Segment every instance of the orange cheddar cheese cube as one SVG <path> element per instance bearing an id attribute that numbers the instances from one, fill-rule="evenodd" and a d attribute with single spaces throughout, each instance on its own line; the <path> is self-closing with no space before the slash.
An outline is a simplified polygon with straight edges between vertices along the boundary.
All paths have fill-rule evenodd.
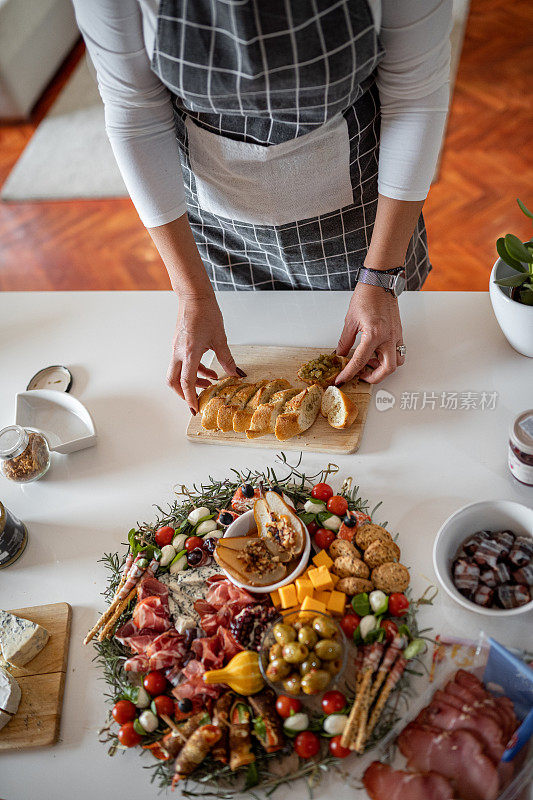
<path id="1" fill-rule="evenodd" d="M 289 584 L 282 587 L 278 590 L 282 609 L 288 609 L 297 604 L 297 597 L 296 588 L 294 584 Z"/>
<path id="2" fill-rule="evenodd" d="M 319 591 L 315 591 L 314 598 L 320 602 L 325 603 L 326 609 L 330 599 L 331 591 L 321 590 Z"/>
<path id="3" fill-rule="evenodd" d="M 341 578 L 337 575 L 333 573 L 330 573 L 330 575 L 333 585 L 335 588 L 338 582 Z"/>
<path id="4" fill-rule="evenodd" d="M 316 591 L 317 590 L 329 590 L 334 589 L 330 574 L 326 566 L 321 566 L 309 571 L 309 577 Z"/>
<path id="5" fill-rule="evenodd" d="M 317 612 L 326 613 L 326 607 L 324 603 L 314 598 L 308 596 L 304 598 L 301 607 L 301 612 Z"/>
<path id="6" fill-rule="evenodd" d="M 334 590 L 330 594 L 330 596 L 327 605 L 327 611 L 334 615 L 342 615 L 344 612 L 346 601 L 346 596 L 344 593 Z"/>
<path id="7" fill-rule="evenodd" d="M 317 554 L 313 556 L 312 560 L 316 567 L 325 566 L 328 570 L 332 567 L 334 562 L 325 550 L 320 550 Z"/>
<path id="8" fill-rule="evenodd" d="M 300 605 L 295 606 L 287 609 L 282 612 L 284 622 L 289 624 L 293 624 L 298 621 L 300 613 Z"/>
<path id="9" fill-rule="evenodd" d="M 280 599 L 279 590 L 275 590 L 272 592 L 270 592 L 270 597 L 275 608 L 278 609 L 281 607 L 281 601 Z"/>
<path id="10" fill-rule="evenodd" d="M 301 604 L 306 596 L 313 596 L 313 585 L 310 580 L 303 578 L 298 578 L 295 583 L 296 583 L 296 589 L 298 602 Z"/>

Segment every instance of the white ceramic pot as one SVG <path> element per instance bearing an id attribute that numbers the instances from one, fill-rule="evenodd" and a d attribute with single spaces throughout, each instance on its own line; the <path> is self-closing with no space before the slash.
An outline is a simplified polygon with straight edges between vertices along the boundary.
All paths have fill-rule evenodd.
<path id="1" fill-rule="evenodd" d="M 510 289 L 501 287 L 494 283 L 495 278 L 501 279 L 516 274 L 500 257 L 495 263 L 491 272 L 489 288 L 490 297 L 494 313 L 502 331 L 512 347 L 521 354 L 533 358 L 533 306 L 527 306 L 510 298 Z"/>

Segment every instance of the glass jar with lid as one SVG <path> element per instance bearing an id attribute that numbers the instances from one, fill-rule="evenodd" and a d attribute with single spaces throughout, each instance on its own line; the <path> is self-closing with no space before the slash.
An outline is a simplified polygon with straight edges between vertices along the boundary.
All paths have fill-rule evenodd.
<path id="1" fill-rule="evenodd" d="M 508 464 L 513 477 L 527 486 L 533 486 L 533 408 L 518 415 L 511 426 L 509 437 L 509 443 Z"/>
<path id="2" fill-rule="evenodd" d="M 27 483 L 41 478 L 47 471 L 50 465 L 50 452 L 48 443 L 43 434 L 30 428 L 25 428 L 18 425 L 12 425 L 0 430 L 0 470 L 6 478 L 17 483 Z"/>

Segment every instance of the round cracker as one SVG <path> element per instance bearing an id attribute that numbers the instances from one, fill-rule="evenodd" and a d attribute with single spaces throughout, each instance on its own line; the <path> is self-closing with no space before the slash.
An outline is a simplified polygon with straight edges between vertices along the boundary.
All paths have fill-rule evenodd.
<path id="1" fill-rule="evenodd" d="M 399 592 L 404 592 L 408 587 L 410 580 L 409 570 L 403 564 L 390 562 L 381 565 L 373 570 L 371 574 L 371 579 L 376 589 L 379 589 L 388 594 Z"/>
<path id="2" fill-rule="evenodd" d="M 351 596 L 365 592 L 368 592 L 372 591 L 374 587 L 372 582 L 363 578 L 351 577 L 346 577 L 339 580 L 335 588 L 339 591 Z"/>
<path id="3" fill-rule="evenodd" d="M 343 557 L 347 556 L 359 559 L 361 554 L 359 550 L 349 541 L 337 538 L 331 543 L 329 550 L 329 554 L 333 560 L 339 557 Z"/>
<path id="4" fill-rule="evenodd" d="M 364 555 L 364 559 L 367 565 L 372 569 L 386 563 L 398 561 L 400 557 L 400 549 L 394 541 L 389 541 L 376 539 L 366 548 Z"/>
<path id="5" fill-rule="evenodd" d="M 369 568 L 365 562 L 356 557 L 348 556 L 341 556 L 335 559 L 332 569 L 333 573 L 342 578 L 347 577 L 368 578 L 370 573 Z"/>
<path id="6" fill-rule="evenodd" d="M 377 539 L 384 541 L 391 541 L 392 538 L 389 532 L 381 526 L 373 523 L 365 523 L 356 529 L 355 540 L 358 547 L 364 551 L 373 542 Z"/>

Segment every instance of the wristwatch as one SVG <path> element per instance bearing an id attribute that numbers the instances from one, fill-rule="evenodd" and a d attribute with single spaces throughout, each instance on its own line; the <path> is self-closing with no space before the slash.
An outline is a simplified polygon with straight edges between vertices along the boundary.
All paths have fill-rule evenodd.
<path id="1" fill-rule="evenodd" d="M 380 287 L 384 289 L 396 298 L 406 289 L 406 273 L 404 267 L 398 267 L 386 270 L 377 270 L 362 266 L 356 273 L 355 277 L 356 281 L 362 283 Z"/>

